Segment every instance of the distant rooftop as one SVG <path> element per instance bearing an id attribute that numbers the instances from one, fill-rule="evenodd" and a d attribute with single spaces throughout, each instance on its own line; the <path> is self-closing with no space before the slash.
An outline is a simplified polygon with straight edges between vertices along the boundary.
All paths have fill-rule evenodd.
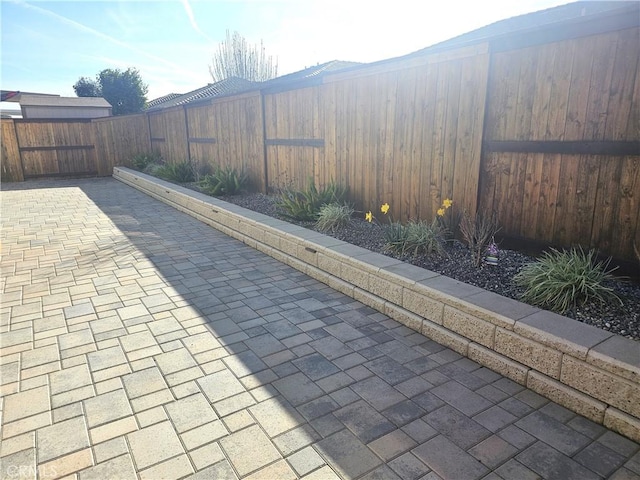
<path id="1" fill-rule="evenodd" d="M 185 104 L 204 99 L 235 93 L 250 89 L 257 84 L 237 77 L 230 77 L 230 78 L 211 84 L 205 86 L 184 94 L 169 94 L 147 103 L 147 110 L 152 111 Z"/>
<path id="2" fill-rule="evenodd" d="M 151 109 L 151 108 L 156 106 L 174 99 L 183 95 L 184 94 L 173 93 L 169 93 L 171 94 L 168 94 L 150 101 L 146 104 L 147 109 Z"/>
<path id="3" fill-rule="evenodd" d="M 12 90 L 1 90 L 0 93 L 1 94 L 0 99 L 3 102 L 7 101 L 8 102 L 12 102 L 19 103 L 22 95 L 28 95 L 50 97 L 60 97 L 56 94 L 49 94 L 30 92 L 24 92 Z"/>
<path id="4" fill-rule="evenodd" d="M 21 107 L 30 106 L 48 106 L 81 107 L 112 107 L 103 97 L 65 97 L 28 94 L 21 93 L 19 102 Z"/>
<path id="5" fill-rule="evenodd" d="M 364 65 L 359 62 L 342 61 L 338 60 L 334 60 L 325 63 L 305 68 L 305 69 L 262 82 L 260 85 L 261 88 L 284 84 L 311 78 L 316 77 L 328 72 L 333 72 L 344 69 L 361 65 Z"/>
<path id="6" fill-rule="evenodd" d="M 325 73 L 359 65 L 361 63 L 334 60 L 332 61 L 306 68 L 305 69 L 262 82 L 253 82 L 236 77 L 231 77 L 222 81 L 211 84 L 181 95 L 173 93 L 155 99 L 147 103 L 147 111 L 153 111 L 217 97 L 248 91 L 252 91 L 291 83 L 321 75 Z"/>

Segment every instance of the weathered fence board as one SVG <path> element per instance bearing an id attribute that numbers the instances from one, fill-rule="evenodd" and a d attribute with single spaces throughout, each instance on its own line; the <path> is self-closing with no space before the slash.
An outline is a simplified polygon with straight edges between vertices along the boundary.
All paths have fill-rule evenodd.
<path id="1" fill-rule="evenodd" d="M 481 173 L 480 210 L 497 212 L 504 233 L 559 245 L 581 244 L 587 247 L 594 246 L 623 258 L 633 258 L 633 243 L 640 245 L 640 224 L 636 218 L 640 205 L 640 181 L 638 177 L 638 165 L 640 161 L 638 119 L 640 112 L 639 28 L 625 30 L 546 44 L 513 51 L 495 53 L 492 58 L 484 135 L 486 146 Z M 515 152 L 504 151 L 511 143 Z M 501 152 L 490 150 L 499 144 Z M 575 153 L 567 153 L 571 146 Z"/>
<path id="2" fill-rule="evenodd" d="M 16 135 L 15 128 L 13 120 L 7 120 L 3 119 L 0 123 L 0 132 L 1 136 L 0 143 L 0 148 L 1 174 L 0 181 L 10 182 L 23 181 L 24 179 L 18 141 Z"/>
<path id="3" fill-rule="evenodd" d="M 187 126 L 184 107 L 178 106 L 158 112 L 149 113 L 149 125 L 151 141 L 151 147 L 153 151 L 160 154 L 166 161 L 171 163 L 182 162 L 188 160 L 187 131 Z"/>
<path id="4" fill-rule="evenodd" d="M 136 154 L 145 154 L 151 152 L 151 146 L 149 130 L 149 124 L 146 114 L 111 117 L 93 120 L 93 124 L 96 141 L 96 152 L 98 160 L 98 169 L 99 175 L 112 175 L 114 165 L 124 165 L 131 166 L 130 161 Z"/>
<path id="5" fill-rule="evenodd" d="M 248 173 L 251 184 L 261 192 L 267 189 L 265 172 L 263 122 L 260 92 L 218 99 L 204 105 L 186 107 L 186 114 L 189 136 L 188 148 L 191 161 L 204 173 L 214 165 L 227 166 L 244 170 Z"/>
<path id="6" fill-rule="evenodd" d="M 475 211 L 480 164 L 488 62 L 488 54 L 461 57 L 453 54 L 449 62 L 446 56 L 438 55 L 438 61 L 426 62 L 419 66 L 368 75 L 365 68 L 358 78 L 352 74 L 345 79 L 331 83 L 331 76 L 321 90 L 333 99 L 325 111 L 327 130 L 332 132 L 331 147 L 325 151 L 325 164 L 330 164 L 330 154 L 335 156 L 339 180 L 349 185 L 353 199 L 364 209 L 377 209 L 381 203 L 389 202 L 394 219 L 431 219 L 445 198 L 453 198 L 457 208 Z"/>
<path id="7" fill-rule="evenodd" d="M 98 169 L 95 148 L 95 139 L 91 122 L 87 120 L 57 120 L 32 122 L 23 120 L 14 120 L 17 140 L 21 156 L 24 178 L 29 178 L 50 175 L 94 175 L 98 173 Z"/>
<path id="8" fill-rule="evenodd" d="M 265 122 L 267 165 L 267 173 L 270 188 L 275 189 L 291 186 L 297 188 L 307 188 L 310 178 L 320 186 L 327 182 L 323 161 L 325 157 L 324 152 L 324 104 L 321 98 L 322 94 L 319 87 L 310 87 L 265 95 Z"/>

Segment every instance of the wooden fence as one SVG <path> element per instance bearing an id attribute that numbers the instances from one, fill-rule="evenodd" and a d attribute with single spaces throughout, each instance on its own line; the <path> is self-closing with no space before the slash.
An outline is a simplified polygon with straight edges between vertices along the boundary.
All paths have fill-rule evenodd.
<path id="1" fill-rule="evenodd" d="M 557 26 L 528 42 L 488 41 L 448 50 L 412 56 L 329 74 L 293 85 L 285 85 L 146 114 L 70 123 L 64 128 L 54 122 L 2 121 L 2 177 L 18 180 L 50 172 L 65 173 L 72 164 L 107 176 L 114 165 L 125 165 L 134 154 L 154 150 L 170 161 L 190 160 L 203 169 L 216 163 L 246 169 L 254 186 L 263 191 L 287 186 L 306 187 L 310 177 L 320 186 L 334 180 L 350 187 L 351 198 L 360 209 L 376 210 L 382 202 L 390 203 L 394 219 L 431 219 L 445 198 L 452 198 L 458 211 L 497 212 L 504 234 L 561 246 L 581 244 L 624 259 L 634 259 L 633 244 L 640 245 L 640 85 L 638 27 L 606 27 L 594 24 L 574 33 Z M 86 160 L 60 154 L 60 146 L 71 147 Z M 32 148 L 49 147 L 49 151 L 38 152 Z M 78 149 L 93 144 L 95 149 Z"/>
<path id="2" fill-rule="evenodd" d="M 640 248 L 640 115 L 639 28 L 618 31 L 493 54 L 484 133 L 485 153 L 482 161 L 479 204 L 482 211 L 496 211 L 506 234 L 558 245 L 577 243 L 594 246 L 622 257 L 633 259 L 633 242 Z"/>

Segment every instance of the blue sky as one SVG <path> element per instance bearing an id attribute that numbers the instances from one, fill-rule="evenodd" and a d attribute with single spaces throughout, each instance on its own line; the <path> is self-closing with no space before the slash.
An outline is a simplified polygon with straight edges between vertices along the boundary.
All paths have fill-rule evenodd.
<path id="1" fill-rule="evenodd" d="M 80 76 L 92 77 L 105 68 L 138 68 L 144 81 L 149 85 L 149 100 L 170 93 L 184 93 L 211 82 L 208 66 L 227 29 L 236 30 L 251 43 L 264 42 L 267 52 L 278 59 L 278 74 L 285 74 L 334 59 L 369 62 L 406 54 L 504 18 L 563 4 L 570 0 L 384 0 L 241 0 L 89 1 L 40 1 L 0 0 L 1 30 L 1 88 L 6 89 L 74 96 L 72 86 Z"/>

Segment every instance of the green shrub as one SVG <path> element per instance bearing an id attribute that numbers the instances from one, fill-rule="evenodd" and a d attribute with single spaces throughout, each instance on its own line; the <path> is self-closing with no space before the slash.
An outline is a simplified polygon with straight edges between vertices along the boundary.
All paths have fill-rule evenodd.
<path id="1" fill-rule="evenodd" d="M 385 227 L 384 233 L 386 246 L 390 250 L 400 255 L 409 254 L 415 256 L 422 254 L 429 254 L 434 253 L 443 254 L 446 229 L 437 221 L 428 222 L 424 221 L 411 221 L 404 225 L 397 223 L 392 223 Z"/>
<path id="2" fill-rule="evenodd" d="M 133 168 L 139 171 L 144 171 L 151 165 L 158 164 L 162 164 L 162 157 L 158 154 L 154 152 L 149 153 L 144 153 L 138 154 L 131 158 L 131 164 Z"/>
<path id="3" fill-rule="evenodd" d="M 334 231 L 341 227 L 348 225 L 355 210 L 348 205 L 335 203 L 331 203 L 322 206 L 318 214 L 318 219 L 316 223 L 316 227 L 318 230 L 323 232 Z"/>
<path id="4" fill-rule="evenodd" d="M 408 253 L 415 255 L 436 253 L 440 254 L 444 253 L 443 244 L 445 240 L 445 235 L 446 229 L 437 221 L 432 222 L 418 221 L 410 221 L 406 226 L 407 232 L 407 241 L 405 249 Z"/>
<path id="5" fill-rule="evenodd" d="M 164 164 L 155 163 L 151 163 L 144 168 L 143 172 L 150 175 L 154 176 L 159 177 L 158 171 L 163 169 L 164 165 Z"/>
<path id="6" fill-rule="evenodd" d="M 619 297 L 608 287 L 603 283 L 613 278 L 608 268 L 610 259 L 605 262 L 594 262 L 595 251 L 591 250 L 586 254 L 581 248 L 562 252 L 551 248 L 551 252 L 546 252 L 538 261 L 528 264 L 514 277 L 514 281 L 525 289 L 522 299 L 528 303 L 546 308 L 559 313 L 564 313 L 573 306 L 592 300 L 598 301 L 602 303 L 613 301 L 622 303 Z"/>
<path id="7" fill-rule="evenodd" d="M 239 194 L 246 185 L 248 178 L 247 174 L 243 171 L 238 172 L 236 169 L 229 166 L 225 167 L 216 166 L 211 174 L 207 174 L 199 183 L 200 188 L 206 193 L 211 196 L 232 195 Z"/>
<path id="8" fill-rule="evenodd" d="M 405 254 L 405 247 L 407 243 L 408 235 L 408 230 L 400 222 L 392 222 L 384 227 L 383 231 L 385 243 L 385 247 L 390 251 L 399 254 Z"/>
<path id="9" fill-rule="evenodd" d="M 283 216 L 296 220 L 305 221 L 312 221 L 316 220 L 322 206 L 333 203 L 344 203 L 346 195 L 346 189 L 332 181 L 321 190 L 317 189 L 312 178 L 309 178 L 309 186 L 306 190 L 302 191 L 289 188 L 285 188 L 280 193 L 276 205 Z"/>
<path id="10" fill-rule="evenodd" d="M 189 160 L 177 163 L 165 164 L 156 170 L 156 175 L 166 180 L 167 180 L 179 183 L 187 183 L 195 181 L 195 172 Z"/>

